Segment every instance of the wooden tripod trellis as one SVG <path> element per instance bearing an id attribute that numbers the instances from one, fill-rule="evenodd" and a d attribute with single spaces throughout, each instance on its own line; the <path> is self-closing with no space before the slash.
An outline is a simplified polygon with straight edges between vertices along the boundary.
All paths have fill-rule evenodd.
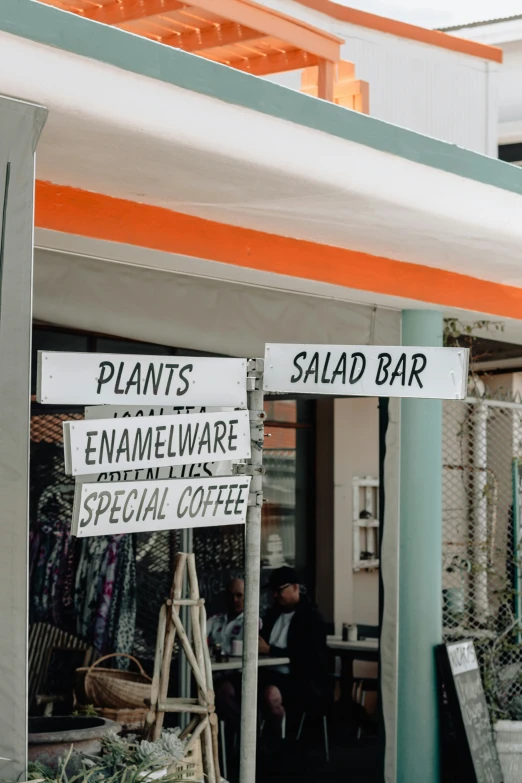
<path id="1" fill-rule="evenodd" d="M 210 656 L 207 641 L 205 600 L 200 598 L 194 554 L 178 553 L 170 596 L 160 610 L 151 696 L 151 704 L 147 719 L 148 732 L 154 741 L 160 737 L 165 713 L 189 713 L 194 715 L 181 736 L 188 737 L 186 748 L 187 753 L 201 737 L 202 746 L 203 770 L 207 783 L 221 783 L 218 750 L 218 721 L 216 713 Z M 198 698 L 175 698 L 167 696 L 174 643 L 176 634 L 189 663 L 197 685 Z M 192 637 L 192 644 L 180 618 L 180 606 L 188 606 L 190 610 Z M 185 573 L 187 577 L 189 598 L 182 598 Z"/>

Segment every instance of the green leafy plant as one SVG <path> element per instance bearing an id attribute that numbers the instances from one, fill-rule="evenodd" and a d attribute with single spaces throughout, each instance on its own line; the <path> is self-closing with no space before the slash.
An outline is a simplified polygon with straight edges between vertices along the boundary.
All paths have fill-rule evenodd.
<path id="1" fill-rule="evenodd" d="M 133 737 L 123 738 L 113 732 L 102 739 L 102 750 L 100 756 L 88 756 L 74 753 L 72 745 L 64 757 L 60 758 L 56 772 L 38 762 L 29 763 L 26 780 L 41 783 L 147 783 L 155 778 L 158 771 L 169 767 L 182 760 L 185 754 L 185 744 L 179 737 L 180 729 L 164 730 L 158 741 L 150 742 Z M 175 773 L 161 776 L 162 783 L 178 783 L 184 779 Z"/>

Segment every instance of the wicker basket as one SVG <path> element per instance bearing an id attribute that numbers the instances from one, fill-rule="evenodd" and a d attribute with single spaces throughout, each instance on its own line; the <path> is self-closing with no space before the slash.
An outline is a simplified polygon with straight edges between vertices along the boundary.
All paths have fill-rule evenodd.
<path id="1" fill-rule="evenodd" d="M 83 703 L 91 704 L 95 707 L 118 709 L 130 709 L 143 708 L 150 703 L 151 695 L 151 679 L 144 671 L 139 661 L 127 654 L 117 653 L 101 657 L 90 667 L 77 669 L 77 700 Z M 133 672 L 104 668 L 98 668 L 100 663 L 114 657 L 127 657 L 137 665 L 139 672 Z"/>
<path id="2" fill-rule="evenodd" d="M 145 724 L 148 712 L 148 708 L 124 709 L 98 708 L 96 710 L 100 717 L 119 723 L 124 730 L 141 730 Z"/>

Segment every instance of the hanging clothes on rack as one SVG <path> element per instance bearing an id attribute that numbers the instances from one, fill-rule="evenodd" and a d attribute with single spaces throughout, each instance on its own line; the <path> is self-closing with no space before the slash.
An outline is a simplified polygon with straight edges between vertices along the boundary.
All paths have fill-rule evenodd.
<path id="1" fill-rule="evenodd" d="M 67 560 L 71 544 L 70 521 L 72 514 L 74 485 L 53 485 L 44 490 L 39 499 L 35 523 L 32 527 L 32 535 L 30 539 L 30 556 L 32 560 L 30 567 L 31 578 L 30 599 L 30 612 L 32 621 L 46 621 L 61 628 L 64 622 L 62 596 Z"/>
<path id="2" fill-rule="evenodd" d="M 137 599 L 136 582 L 136 559 L 134 541 L 134 537 L 130 535 L 122 535 L 118 550 L 118 557 L 115 581 L 106 632 L 106 647 L 116 652 L 132 653 L 134 645 L 136 622 Z M 117 659 L 118 668 L 128 668 L 128 659 Z"/>

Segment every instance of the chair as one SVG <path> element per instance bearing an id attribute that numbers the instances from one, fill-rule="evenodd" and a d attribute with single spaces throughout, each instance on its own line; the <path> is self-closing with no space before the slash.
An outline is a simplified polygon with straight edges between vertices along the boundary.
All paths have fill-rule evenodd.
<path id="1" fill-rule="evenodd" d="M 30 627 L 28 652 L 29 666 L 29 687 L 28 700 L 29 710 L 39 705 L 44 705 L 46 714 L 52 714 L 53 703 L 63 700 L 64 691 L 72 691 L 75 669 L 79 666 L 89 665 L 95 651 L 84 640 L 46 623 L 36 623 Z M 67 651 L 69 660 L 66 672 L 64 658 Z M 52 670 L 58 666 L 58 672 Z M 51 692 L 43 693 L 44 689 Z M 51 678 L 55 682 L 48 682 Z"/>
<path id="2" fill-rule="evenodd" d="M 320 715 L 322 720 L 323 734 L 325 757 L 327 764 L 329 761 L 329 743 L 328 728 L 326 711 L 322 711 L 322 715 Z M 301 718 L 296 738 L 298 742 L 301 736 L 305 721 L 307 716 L 307 712 L 303 712 Z"/>
<path id="3" fill-rule="evenodd" d="M 366 694 L 371 692 L 378 693 L 379 685 L 379 668 L 378 664 L 373 662 L 360 660 L 353 660 L 353 672 L 354 680 L 352 696 L 354 702 L 360 705 L 364 711 L 366 700 Z M 359 721 L 357 728 L 357 739 L 361 739 L 362 735 L 362 721 Z"/>

